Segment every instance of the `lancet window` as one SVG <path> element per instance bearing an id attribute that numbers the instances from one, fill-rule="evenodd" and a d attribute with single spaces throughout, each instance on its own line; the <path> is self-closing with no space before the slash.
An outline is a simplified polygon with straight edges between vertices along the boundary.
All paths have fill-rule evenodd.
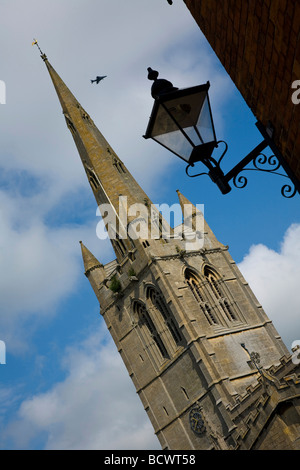
<path id="1" fill-rule="evenodd" d="M 88 168 L 87 171 L 88 176 L 89 180 L 90 183 L 93 189 L 96 190 L 99 188 L 100 184 L 99 180 L 95 172 Z"/>
<path id="2" fill-rule="evenodd" d="M 181 333 L 171 312 L 160 293 L 152 286 L 148 286 L 146 292 L 146 297 L 150 302 L 153 310 L 159 313 L 164 323 L 167 327 L 167 329 L 176 345 L 179 345 L 183 339 Z"/>
<path id="3" fill-rule="evenodd" d="M 76 129 L 69 115 L 65 113 L 64 114 L 66 122 L 67 125 L 72 134 L 75 135 L 76 133 Z"/>
<path id="4" fill-rule="evenodd" d="M 116 249 L 116 254 L 119 254 L 121 258 L 125 257 L 125 256 L 127 253 L 127 249 L 125 244 L 122 238 L 121 239 L 118 233 L 116 233 L 114 238 L 112 239 L 113 245 Z"/>
<path id="5" fill-rule="evenodd" d="M 116 158 L 114 158 L 113 164 L 118 171 L 118 172 L 122 174 L 123 173 L 125 173 L 125 170 L 123 165 L 121 161 Z"/>
<path id="6" fill-rule="evenodd" d="M 220 282 L 215 272 L 210 269 L 207 265 L 204 269 L 204 275 L 207 281 L 208 286 L 214 299 L 218 302 L 223 313 L 229 321 L 236 321 L 237 317 L 227 299 Z"/>
<path id="7" fill-rule="evenodd" d="M 152 319 L 149 314 L 145 306 L 142 302 L 138 301 L 134 301 L 133 306 L 133 311 L 134 315 L 138 317 L 138 322 L 140 325 L 144 335 L 144 339 L 146 343 L 146 347 L 149 348 L 157 359 L 165 359 L 169 357 L 167 350 Z"/>
<path id="8" fill-rule="evenodd" d="M 202 291 L 201 283 L 200 278 L 196 274 L 189 270 L 185 270 L 185 275 L 186 281 L 200 307 L 202 312 L 210 325 L 218 325 L 219 323 L 218 319 L 213 312 Z"/>
<path id="9" fill-rule="evenodd" d="M 225 288 L 224 283 L 213 269 L 209 266 L 205 266 L 202 276 L 198 275 L 191 270 L 187 269 L 185 272 L 186 281 L 193 295 L 200 307 L 209 324 L 213 326 L 228 326 L 234 322 L 241 321 L 239 317 L 237 309 L 233 302 L 230 301 Z"/>

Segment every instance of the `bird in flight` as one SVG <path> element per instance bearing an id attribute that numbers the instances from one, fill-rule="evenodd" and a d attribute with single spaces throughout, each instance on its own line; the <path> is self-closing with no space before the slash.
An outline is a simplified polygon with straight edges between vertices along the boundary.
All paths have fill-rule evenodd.
<path id="1" fill-rule="evenodd" d="M 97 84 L 102 80 L 108 76 L 97 76 L 95 80 L 91 80 L 91 83 L 97 82 L 95 83 Z"/>

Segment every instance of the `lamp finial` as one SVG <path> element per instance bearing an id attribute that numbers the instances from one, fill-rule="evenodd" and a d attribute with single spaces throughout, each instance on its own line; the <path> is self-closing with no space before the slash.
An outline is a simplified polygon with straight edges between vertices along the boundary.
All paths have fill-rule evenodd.
<path id="1" fill-rule="evenodd" d="M 158 72 L 154 70 L 150 67 L 147 68 L 148 72 L 148 78 L 149 80 L 153 80 L 154 82 L 151 89 L 151 94 L 154 99 L 158 98 L 161 94 L 164 94 L 173 91 L 177 90 L 179 88 L 174 87 L 172 83 L 169 81 L 165 79 L 158 79 L 159 72 Z"/>

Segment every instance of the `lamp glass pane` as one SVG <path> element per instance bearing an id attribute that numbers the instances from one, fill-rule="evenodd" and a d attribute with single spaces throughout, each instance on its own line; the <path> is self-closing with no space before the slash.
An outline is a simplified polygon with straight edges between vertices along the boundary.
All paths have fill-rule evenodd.
<path id="1" fill-rule="evenodd" d="M 160 104 L 158 108 L 157 112 L 155 116 L 155 121 L 152 129 L 151 136 L 153 139 L 157 136 L 161 136 L 163 134 L 171 133 L 178 130 L 178 127 L 172 118 L 162 104 Z"/>
<path id="2" fill-rule="evenodd" d="M 206 95 L 205 91 L 194 93 L 184 96 L 163 102 L 166 107 L 167 107 L 168 111 L 181 128 L 185 130 L 186 129 L 192 128 L 198 124 L 199 118 Z"/>
<path id="3" fill-rule="evenodd" d="M 209 106 L 207 97 L 206 97 L 203 104 L 198 120 L 197 125 L 198 130 L 202 138 L 205 143 L 215 141 L 214 126 L 213 128 L 212 118 Z"/>
<path id="4" fill-rule="evenodd" d="M 153 139 L 184 159 L 188 162 L 193 149 L 193 147 L 190 143 L 182 133 L 181 131 L 177 130 L 176 131 L 170 132 L 160 135 L 153 136 Z"/>
<path id="5" fill-rule="evenodd" d="M 205 143 L 215 141 L 214 131 L 207 94 L 207 90 L 196 90 L 192 92 L 188 88 L 186 94 L 181 91 L 178 95 L 171 98 L 167 97 L 160 102 L 153 117 L 153 124 L 149 136 L 185 160 L 189 161 L 193 149 Z"/>

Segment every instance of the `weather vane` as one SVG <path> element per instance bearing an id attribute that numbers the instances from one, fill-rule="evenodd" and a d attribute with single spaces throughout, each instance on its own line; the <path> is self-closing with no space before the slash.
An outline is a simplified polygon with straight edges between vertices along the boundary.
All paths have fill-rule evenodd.
<path id="1" fill-rule="evenodd" d="M 43 53 L 38 43 L 37 39 L 33 39 L 32 45 L 36 45 L 38 48 L 41 54 L 41 57 L 43 58 L 44 62 L 47 58 L 46 54 Z"/>

